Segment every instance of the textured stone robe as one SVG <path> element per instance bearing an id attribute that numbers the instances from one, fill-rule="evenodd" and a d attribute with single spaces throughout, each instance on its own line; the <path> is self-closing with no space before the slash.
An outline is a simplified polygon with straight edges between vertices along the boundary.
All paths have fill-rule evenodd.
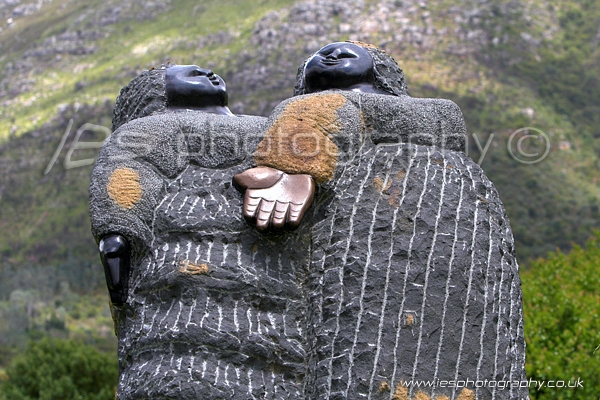
<path id="1" fill-rule="evenodd" d="M 360 154 L 340 176 L 334 186 L 334 195 L 323 211 L 324 218 L 315 224 L 312 233 L 310 308 L 316 309 L 311 324 L 316 347 L 308 376 L 315 380 L 313 398 L 391 398 L 401 381 L 424 380 L 471 380 L 471 390 L 476 380 L 524 380 L 524 348 L 520 283 L 510 227 L 496 190 L 480 168 L 462 153 L 422 145 L 379 146 L 371 145 L 363 148 Z M 511 399 L 528 397 L 526 389 L 504 390 L 482 388 L 475 390 L 477 399 Z M 429 396 L 447 394 L 451 399 L 463 391 L 444 388 L 420 389 Z M 419 392 L 416 388 L 407 390 L 412 399 Z M 392 387 L 390 392 L 380 392 L 381 387 Z"/>
<path id="2" fill-rule="evenodd" d="M 506 385 L 525 379 L 525 358 L 520 281 L 509 222 L 497 192 L 480 167 L 464 154 L 466 130 L 460 109 L 452 101 L 334 91 L 288 99 L 274 111 L 266 136 L 274 148 L 285 147 L 296 135 L 321 137 L 321 148 L 328 148 L 325 135 L 335 143 L 335 170 L 329 170 L 330 157 L 290 157 L 286 160 L 268 156 L 267 146 L 259 145 L 258 163 L 293 172 L 324 176 L 313 212 L 310 276 L 306 286 L 309 293 L 309 346 L 305 398 L 354 398 L 393 399 L 425 398 L 445 395 L 450 398 L 505 399 L 528 398 L 527 389 Z M 433 381 L 437 387 L 421 388 L 401 385 L 416 380 Z M 484 380 L 498 380 L 503 389 L 486 384 Z"/>
<path id="3" fill-rule="evenodd" d="M 90 211 L 94 236 L 98 239 L 109 233 L 121 233 L 133 246 L 128 301 L 123 307 L 114 307 L 119 341 L 119 399 L 177 398 L 182 399 L 217 398 L 300 398 L 305 370 L 306 300 L 302 286 L 309 262 L 309 236 L 307 227 L 294 232 L 277 235 L 261 235 L 242 218 L 242 194 L 232 186 L 232 176 L 253 166 L 251 155 L 263 134 L 266 119 L 257 117 L 234 117 L 188 112 L 161 114 L 132 121 L 118 129 L 103 148 L 92 174 Z"/>

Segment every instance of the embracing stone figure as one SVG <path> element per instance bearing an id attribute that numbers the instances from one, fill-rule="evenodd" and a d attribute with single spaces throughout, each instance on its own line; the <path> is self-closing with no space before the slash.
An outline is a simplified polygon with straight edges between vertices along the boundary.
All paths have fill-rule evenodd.
<path id="1" fill-rule="evenodd" d="M 525 379 L 520 283 L 510 227 L 497 193 L 481 169 L 463 153 L 466 130 L 460 109 L 449 100 L 412 98 L 408 95 L 403 73 L 393 59 L 376 47 L 359 43 L 333 43 L 316 52 L 299 70 L 296 96 L 281 103 L 268 118 L 230 116 L 219 99 L 197 106 L 197 100 L 173 101 L 172 91 L 188 94 L 186 85 L 174 86 L 164 77 L 174 73 L 164 68 L 141 74 L 156 90 L 144 89 L 135 79 L 121 94 L 115 110 L 116 130 L 102 151 L 92 176 L 90 207 L 93 233 L 99 242 L 119 335 L 119 398 L 156 398 L 433 399 L 527 399 L 527 389 L 505 384 Z M 434 380 L 433 387 L 410 386 L 411 380 Z"/>
<path id="2" fill-rule="evenodd" d="M 232 177 L 254 165 L 250 157 L 267 126 L 266 118 L 232 115 L 223 103 L 225 83 L 210 71 L 193 66 L 173 66 L 144 72 L 123 89 L 115 106 L 114 132 L 101 151 L 92 175 L 90 207 L 93 234 L 98 241 L 110 291 L 119 343 L 119 399 L 284 398 L 302 398 L 302 382 L 305 372 L 305 293 L 302 286 L 308 269 L 310 240 L 308 226 L 282 235 L 264 235 L 246 222 L 242 214 L 242 194 L 232 186 Z"/>
<path id="3" fill-rule="evenodd" d="M 304 394 L 308 398 L 360 398 L 419 399 L 431 398 L 528 399 L 527 389 L 518 386 L 525 377 L 525 356 L 520 282 L 511 228 L 496 190 L 478 165 L 464 154 L 466 130 L 460 108 L 450 100 L 410 98 L 402 72 L 394 60 L 376 47 L 359 43 L 333 43 L 316 52 L 299 70 L 295 97 L 280 104 L 270 117 L 270 126 L 257 149 L 256 163 L 288 172 L 310 174 L 319 185 L 311 216 L 311 264 L 305 288 L 308 292 L 308 360 Z M 420 388 L 409 383 L 428 380 L 433 386 Z"/>

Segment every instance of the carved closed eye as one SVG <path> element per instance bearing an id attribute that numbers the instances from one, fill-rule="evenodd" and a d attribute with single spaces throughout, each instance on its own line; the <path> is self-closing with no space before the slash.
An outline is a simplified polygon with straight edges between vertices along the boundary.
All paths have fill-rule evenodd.
<path id="1" fill-rule="evenodd" d="M 328 59 L 334 59 L 353 58 L 357 58 L 358 56 L 354 52 L 348 51 L 340 51 L 337 49 L 332 49 L 334 50 L 329 50 L 321 53 L 322 56 Z"/>

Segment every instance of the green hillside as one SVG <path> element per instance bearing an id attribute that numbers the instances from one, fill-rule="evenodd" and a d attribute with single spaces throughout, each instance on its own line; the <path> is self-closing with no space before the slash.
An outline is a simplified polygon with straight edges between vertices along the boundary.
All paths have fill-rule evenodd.
<path id="1" fill-rule="evenodd" d="M 227 81 L 231 108 L 236 113 L 268 115 L 275 105 L 292 94 L 296 69 L 303 59 L 327 42 L 351 39 L 374 43 L 391 53 L 405 71 L 411 96 L 440 97 L 455 100 L 464 112 L 469 132 L 469 155 L 480 163 L 497 188 L 505 204 L 515 236 L 518 260 L 524 267 L 539 268 L 530 262 L 558 248 L 567 253 L 575 243 L 582 246 L 600 224 L 600 47 L 600 3 L 592 0 L 532 1 L 525 3 L 508 0 L 446 0 L 439 2 L 399 0 L 300 1 L 288 0 L 202 0 L 160 0 L 151 2 L 58 0 L 39 2 L 0 0 L 0 205 L 0 365 L 4 365 L 17 348 L 24 348 L 26 336 L 76 337 L 112 350 L 115 346 L 102 275 L 87 215 L 90 165 L 75 167 L 64 163 L 77 131 L 86 124 L 96 125 L 83 133 L 81 141 L 102 141 L 111 124 L 111 108 L 121 87 L 142 70 L 165 63 L 196 64 L 213 69 Z M 98 149 L 74 151 L 71 161 L 93 159 Z M 529 126 L 531 137 L 511 136 L 516 131 Z"/>
<path id="2" fill-rule="evenodd" d="M 292 91 L 295 70 L 303 58 L 330 40 L 358 39 L 379 44 L 394 56 L 404 68 L 412 95 L 447 97 L 457 102 L 465 113 L 469 131 L 478 137 L 470 139 L 470 155 L 478 161 L 482 154 L 477 145 L 487 149 L 481 165 L 496 184 L 512 222 L 521 263 L 558 248 L 568 250 L 573 243 L 584 243 L 593 229 L 600 227 L 598 154 L 600 92 L 598 62 L 598 4 L 594 2 L 531 3 L 526 6 L 506 1 L 419 3 L 397 1 L 357 2 L 336 8 L 332 2 L 307 3 L 279 0 L 261 1 L 257 6 L 243 1 L 166 2 L 147 7 L 135 3 L 75 2 L 58 0 L 44 5 L 34 14 L 15 17 L 0 33 L 1 68 L 0 154 L 5 173 L 0 180 L 0 195 L 4 206 L 0 212 L 0 255 L 9 264 L 62 262 L 69 255 L 91 261 L 95 258 L 88 235 L 86 209 L 87 167 L 65 170 L 64 160 L 75 133 L 85 122 L 110 127 L 111 106 L 120 88 L 143 69 L 165 62 L 194 63 L 214 69 L 227 80 L 234 112 L 265 115 Z M 506 142 L 511 133 L 523 127 L 535 127 L 547 135 L 550 152 L 546 158 L 535 164 L 521 164 L 509 155 Z M 44 175 L 70 119 L 74 120 L 69 136 L 51 171 Z M 530 152 L 544 151 L 545 142 L 530 138 L 524 143 L 539 146 Z M 89 159 L 95 152 L 77 150 L 72 159 Z M 103 136 L 89 132 L 81 140 L 100 141 Z"/>

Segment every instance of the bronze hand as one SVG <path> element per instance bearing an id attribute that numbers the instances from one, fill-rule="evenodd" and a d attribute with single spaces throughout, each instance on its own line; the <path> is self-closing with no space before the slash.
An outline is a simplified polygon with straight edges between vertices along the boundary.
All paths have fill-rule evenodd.
<path id="1" fill-rule="evenodd" d="M 294 229 L 298 227 L 305 213 L 313 201 L 315 189 L 314 181 L 310 175 L 300 174 L 291 175 L 269 167 L 256 167 L 234 176 L 234 182 L 245 191 L 243 211 L 245 219 L 256 223 L 257 230 L 265 231 L 271 228 L 277 229 L 286 228 Z"/>

